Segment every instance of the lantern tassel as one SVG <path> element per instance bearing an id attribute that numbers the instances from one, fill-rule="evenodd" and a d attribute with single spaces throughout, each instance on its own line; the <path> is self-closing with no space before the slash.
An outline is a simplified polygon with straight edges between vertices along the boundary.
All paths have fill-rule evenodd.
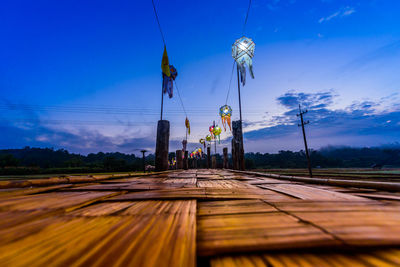
<path id="1" fill-rule="evenodd" d="M 222 124 L 224 128 L 225 133 L 226 131 L 226 117 L 222 116 L 221 118 Z"/>

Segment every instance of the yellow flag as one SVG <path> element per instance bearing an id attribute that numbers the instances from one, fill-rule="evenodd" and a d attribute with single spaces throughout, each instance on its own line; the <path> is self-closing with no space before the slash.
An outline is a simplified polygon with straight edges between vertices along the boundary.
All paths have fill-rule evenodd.
<path id="1" fill-rule="evenodd" d="M 190 124 L 188 118 L 186 118 L 185 121 L 185 125 L 188 130 L 188 134 L 190 135 Z"/>
<path id="2" fill-rule="evenodd" d="M 164 50 L 163 54 L 161 67 L 162 71 L 165 75 L 169 77 L 171 76 L 170 72 L 169 61 L 166 48 L 164 45 Z"/>

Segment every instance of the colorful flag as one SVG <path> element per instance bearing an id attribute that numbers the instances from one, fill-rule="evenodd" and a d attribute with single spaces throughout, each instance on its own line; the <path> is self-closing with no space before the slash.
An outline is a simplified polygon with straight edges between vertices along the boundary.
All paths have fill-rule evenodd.
<path id="1" fill-rule="evenodd" d="M 190 123 L 187 117 L 186 117 L 185 121 L 185 125 L 188 130 L 188 134 L 190 135 Z"/>
<path id="2" fill-rule="evenodd" d="M 168 77 L 172 76 L 171 75 L 170 70 L 169 61 L 167 53 L 166 46 L 164 46 L 164 50 L 163 54 L 161 67 L 162 71 L 162 73 L 166 75 Z"/>

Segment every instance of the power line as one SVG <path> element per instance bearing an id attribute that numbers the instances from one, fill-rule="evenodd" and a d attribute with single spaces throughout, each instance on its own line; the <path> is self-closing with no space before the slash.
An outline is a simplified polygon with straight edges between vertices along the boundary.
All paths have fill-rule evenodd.
<path id="1" fill-rule="evenodd" d="M 253 1 L 249 0 L 249 3 L 245 19 L 243 27 L 242 35 L 244 35 L 247 22 L 250 9 L 251 5 L 251 2 Z"/>
<path id="2" fill-rule="evenodd" d="M 233 63 L 232 70 L 230 78 L 229 86 L 226 98 L 225 105 L 227 105 L 229 94 L 230 92 L 232 79 L 234 71 L 235 61 L 234 59 Z M 244 20 L 242 35 L 244 35 L 245 30 L 247 23 L 248 18 L 250 9 L 251 7 L 251 0 L 249 0 L 249 3 L 248 8 L 246 13 L 245 22 Z"/>
<path id="3" fill-rule="evenodd" d="M 0 104 L 0 110 L 7 111 L 23 111 L 46 112 L 75 113 L 111 114 L 124 115 L 134 114 L 145 115 L 155 115 L 159 114 L 158 109 L 152 108 L 141 108 L 119 107 L 111 107 L 87 106 L 54 106 L 32 105 L 9 104 L 5 105 Z M 175 114 L 189 114 L 210 113 L 215 114 L 215 110 L 211 108 L 191 109 L 188 110 L 184 108 L 184 110 L 178 109 L 173 109 L 168 112 Z M 265 110 L 257 109 L 250 109 L 245 111 L 248 113 L 259 114 L 264 114 L 267 112 Z"/>
<path id="4" fill-rule="evenodd" d="M 155 5 L 154 0 L 152 0 L 152 3 L 155 16 L 158 26 L 160 32 L 164 45 L 165 48 L 166 46 L 166 42 L 164 36 L 159 19 L 157 11 Z M 174 80 L 175 85 L 178 95 L 179 100 L 182 107 L 183 111 L 187 117 L 187 114 L 182 100 L 178 86 L 176 80 Z M 161 116 L 162 118 L 162 113 Z"/>
<path id="5" fill-rule="evenodd" d="M 235 60 L 233 60 L 232 70 L 231 73 L 230 80 L 229 84 L 228 91 L 226 98 L 225 105 L 227 105 L 229 95 L 231 87 L 231 84 L 233 76 L 235 64 Z"/>
<path id="6" fill-rule="evenodd" d="M 182 100 L 179 89 L 178 88 L 176 80 L 174 80 L 175 86 L 177 90 L 179 99 L 183 110 L 186 116 L 187 116 L 187 114 Z"/>
<path id="7" fill-rule="evenodd" d="M 162 40 L 164 44 L 165 47 L 166 45 L 166 44 L 164 36 L 159 20 L 155 5 L 154 0 L 152 0 L 152 3 L 155 16 L 158 26 L 162 39 Z"/>

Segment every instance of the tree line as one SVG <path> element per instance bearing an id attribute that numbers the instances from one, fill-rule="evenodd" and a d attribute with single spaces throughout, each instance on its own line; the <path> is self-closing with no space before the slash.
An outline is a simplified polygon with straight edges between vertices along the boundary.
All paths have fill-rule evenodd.
<path id="1" fill-rule="evenodd" d="M 63 149 L 56 150 L 52 148 L 36 148 L 26 147 L 22 149 L 6 149 L 0 150 L 0 174 L 28 174 L 51 173 L 70 173 L 93 172 L 137 171 L 143 168 L 142 161 L 142 157 L 138 157 L 134 154 L 126 154 L 117 152 L 113 153 L 91 153 L 86 156 L 69 152 Z M 313 168 L 347 168 L 394 167 L 400 167 L 400 147 L 395 146 L 391 147 L 360 148 L 342 147 L 329 147 L 318 150 L 311 150 L 310 156 Z M 277 153 L 246 153 L 245 157 L 246 169 L 295 168 L 306 168 L 307 164 L 304 151 L 292 152 L 294 151 L 280 151 Z M 150 154 L 146 156 L 146 165 L 154 165 L 154 155 Z M 217 166 L 222 167 L 222 156 L 217 154 Z M 170 153 L 168 158 L 172 159 L 176 153 Z"/>
<path id="2" fill-rule="evenodd" d="M 22 149 L 6 149 L 0 150 L 0 174 L 29 174 L 52 173 L 71 173 L 94 172 L 103 172 L 134 171 L 143 170 L 142 157 L 138 157 L 134 154 L 126 154 L 117 152 L 113 153 L 105 153 L 101 152 L 84 155 L 70 153 L 64 149 L 56 150 L 52 148 L 36 148 L 26 147 Z M 146 164 L 154 165 L 154 155 L 149 154 L 146 158 Z"/>

